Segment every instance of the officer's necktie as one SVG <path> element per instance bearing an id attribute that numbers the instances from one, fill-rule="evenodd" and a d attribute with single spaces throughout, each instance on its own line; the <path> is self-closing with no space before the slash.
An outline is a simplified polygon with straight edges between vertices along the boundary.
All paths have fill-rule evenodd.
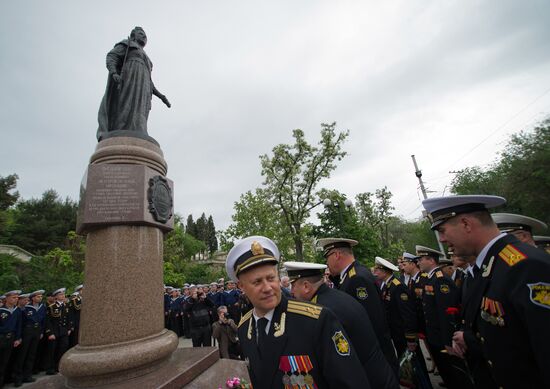
<path id="1" fill-rule="evenodd" d="M 257 320 L 257 343 L 259 352 L 261 355 L 264 345 L 265 345 L 266 331 L 266 327 L 268 323 L 268 319 L 264 318 L 261 318 Z"/>

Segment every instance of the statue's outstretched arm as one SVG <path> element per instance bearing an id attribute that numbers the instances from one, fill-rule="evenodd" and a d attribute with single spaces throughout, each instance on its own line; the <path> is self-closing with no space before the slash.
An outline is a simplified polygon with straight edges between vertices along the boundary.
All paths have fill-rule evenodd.
<path id="1" fill-rule="evenodd" d="M 156 96 L 169 108 L 171 107 L 171 105 L 166 96 L 159 92 L 151 80 L 153 92 L 153 94 Z"/>

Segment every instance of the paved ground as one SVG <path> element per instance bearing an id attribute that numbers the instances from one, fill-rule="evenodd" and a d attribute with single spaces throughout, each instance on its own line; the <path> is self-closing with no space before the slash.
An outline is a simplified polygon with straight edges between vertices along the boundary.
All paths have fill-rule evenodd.
<path id="1" fill-rule="evenodd" d="M 442 381 L 438 375 L 430 374 L 431 381 L 434 389 L 443 388 L 439 385 Z M 192 347 L 191 339 L 180 338 L 178 348 Z M 47 376 L 43 372 L 38 375 L 33 376 L 39 381 Z M 429 370 L 434 366 L 431 360 L 427 359 L 427 366 Z M 3 388 L 14 388 L 13 384 L 6 384 Z M 25 388 L 28 384 L 23 384 L 20 388 Z M 424 355 L 428 355 L 425 351 L 425 349 L 423 346 Z"/>

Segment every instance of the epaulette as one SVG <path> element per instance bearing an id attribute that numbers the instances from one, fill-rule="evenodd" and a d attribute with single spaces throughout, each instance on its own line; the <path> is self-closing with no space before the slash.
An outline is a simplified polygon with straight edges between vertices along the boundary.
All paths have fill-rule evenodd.
<path id="1" fill-rule="evenodd" d="M 249 320 L 252 315 L 253 309 L 252 309 L 247 312 L 247 313 L 242 316 L 240 321 L 238 325 L 238 327 L 239 327 L 247 321 Z"/>
<path id="2" fill-rule="evenodd" d="M 437 278 L 443 278 L 444 276 L 442 272 L 443 271 L 437 271 L 435 274 Z"/>
<path id="3" fill-rule="evenodd" d="M 510 266 L 514 266 L 521 261 L 527 258 L 524 254 L 517 249 L 517 248 L 510 244 L 506 245 L 498 254 L 500 258 Z"/>
<path id="4" fill-rule="evenodd" d="M 428 277 L 428 273 L 423 272 L 423 273 L 420 274 L 420 278 L 421 277 L 427 278 Z"/>
<path id="5" fill-rule="evenodd" d="M 310 317 L 316 319 L 318 319 L 320 315 L 323 308 L 320 306 L 312 303 L 289 300 L 288 303 L 287 311 L 290 312 Z"/>
<path id="6" fill-rule="evenodd" d="M 398 279 L 394 278 L 393 277 L 392 282 L 395 286 L 399 286 L 401 283 Z"/>
<path id="7" fill-rule="evenodd" d="M 349 272 L 349 277 L 351 278 L 355 276 L 356 275 L 356 271 L 354 267 L 352 267 Z"/>

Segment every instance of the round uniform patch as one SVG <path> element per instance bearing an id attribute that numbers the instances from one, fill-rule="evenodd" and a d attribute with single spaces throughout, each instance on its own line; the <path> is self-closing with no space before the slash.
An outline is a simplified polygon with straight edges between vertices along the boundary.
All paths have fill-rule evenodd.
<path id="1" fill-rule="evenodd" d="M 400 296 L 401 300 L 404 301 L 408 301 L 409 298 L 407 294 L 406 293 L 402 293 Z"/>
<path id="2" fill-rule="evenodd" d="M 445 294 L 449 293 L 450 289 L 448 285 L 444 284 L 440 286 L 440 291 Z"/>
<path id="3" fill-rule="evenodd" d="M 337 353 L 342 356 L 349 356 L 350 354 L 350 347 L 349 343 L 342 332 L 343 331 L 337 331 L 332 337 Z"/>
<path id="4" fill-rule="evenodd" d="M 358 299 L 364 300 L 368 297 L 368 293 L 365 287 L 360 287 L 356 289 L 356 294 Z"/>

